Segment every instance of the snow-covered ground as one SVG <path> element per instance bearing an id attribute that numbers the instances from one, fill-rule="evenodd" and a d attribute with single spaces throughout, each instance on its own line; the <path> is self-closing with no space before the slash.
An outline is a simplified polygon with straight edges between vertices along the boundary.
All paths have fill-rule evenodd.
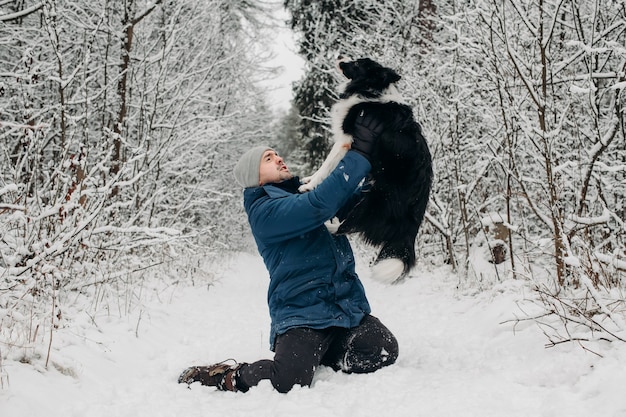
<path id="1" fill-rule="evenodd" d="M 516 302 L 528 295 L 522 282 L 509 280 L 485 292 L 458 291 L 458 278 L 442 270 L 414 272 L 415 278 L 394 286 L 383 286 L 368 279 L 366 270 L 359 268 L 374 312 L 396 335 L 401 346 L 397 364 L 369 375 L 348 375 L 321 368 L 317 371 L 312 388 L 297 388 L 285 395 L 275 392 L 266 380 L 246 394 L 219 391 L 195 384 L 188 388 L 175 382 L 181 370 L 192 364 L 207 364 L 233 357 L 242 362 L 272 357 L 268 347 L 269 320 L 265 299 L 268 276 L 260 257 L 243 253 L 229 267 L 221 269 L 212 285 L 171 286 L 148 298 L 128 315 L 102 313 L 92 319 L 86 312 L 73 317 L 55 336 L 50 368 L 44 371 L 45 356 L 29 365 L 5 359 L 2 365 L 4 388 L 0 390 L 0 417 L 197 416 L 467 416 L 604 416 L 626 416 L 626 346 L 614 344 L 594 346 L 600 357 L 573 344 L 565 344 L 546 350 L 546 338 L 532 322 L 500 324 L 520 313 Z"/>

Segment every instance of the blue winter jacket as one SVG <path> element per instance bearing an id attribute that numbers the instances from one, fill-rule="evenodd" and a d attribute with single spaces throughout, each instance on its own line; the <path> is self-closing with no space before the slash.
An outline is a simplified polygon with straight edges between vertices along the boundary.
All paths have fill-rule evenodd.
<path id="1" fill-rule="evenodd" d="M 331 235 L 323 223 L 332 218 L 360 192 L 359 184 L 369 171 L 371 167 L 368 161 L 356 152 L 350 151 L 328 178 L 312 191 L 302 194 L 289 192 L 274 183 L 244 190 L 244 205 L 253 234 L 270 276 L 268 292 L 268 302 L 271 319 L 270 346 L 273 351 L 276 337 L 291 328 L 302 327 L 321 329 L 334 326 L 346 328 L 356 327 L 371 310 L 362 285 L 355 271 L 354 255 L 346 236 Z"/>

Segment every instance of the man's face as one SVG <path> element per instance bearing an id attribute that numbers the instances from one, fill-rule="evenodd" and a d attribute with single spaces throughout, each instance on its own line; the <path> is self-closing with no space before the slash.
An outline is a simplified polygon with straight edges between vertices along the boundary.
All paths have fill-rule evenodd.
<path id="1" fill-rule="evenodd" d="M 260 180 L 260 185 L 264 185 L 270 183 L 278 183 L 292 178 L 293 177 L 283 160 L 274 150 L 268 149 L 264 153 L 261 160 L 259 176 Z"/>

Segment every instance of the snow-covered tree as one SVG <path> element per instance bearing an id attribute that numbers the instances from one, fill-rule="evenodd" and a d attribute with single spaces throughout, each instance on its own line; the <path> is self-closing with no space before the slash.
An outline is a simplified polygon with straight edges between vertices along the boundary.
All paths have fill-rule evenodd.
<path id="1" fill-rule="evenodd" d="M 623 175 L 610 167 L 623 158 L 623 134 L 622 91 L 624 60 L 621 52 L 624 39 L 623 27 L 626 22 L 623 8 L 613 3 L 586 3 L 541 1 L 524 4 L 486 1 L 477 3 L 480 33 L 487 41 L 482 51 L 491 63 L 482 74 L 489 79 L 493 91 L 497 93 L 503 129 L 497 135 L 502 145 L 495 154 L 511 182 L 509 192 L 521 196 L 532 214 L 535 234 L 552 239 L 555 270 L 559 285 L 578 280 L 577 271 L 582 265 L 594 277 L 608 258 L 619 257 L 623 249 L 623 220 L 620 194 L 624 194 Z"/>
<path id="2" fill-rule="evenodd" d="M 261 92 L 255 85 L 257 66 L 262 59 L 249 44 L 261 40 L 261 18 L 267 11 L 257 3 L 215 0 L 95 1 L 46 0 L 42 2 L 6 2 L 0 5 L 0 143 L 0 220 L 3 226 L 0 241 L 0 309 L 12 312 L 2 316 L 0 337 L 23 338 L 18 342 L 26 346 L 35 341 L 34 326 L 53 327 L 70 291 L 89 293 L 107 282 L 118 288 L 117 280 L 130 278 L 133 272 L 169 260 L 175 252 L 204 257 L 205 252 L 241 246 L 244 221 L 238 187 L 233 184 L 231 169 L 241 151 L 267 135 L 270 115 Z M 19 312 L 30 311 L 28 320 Z M 29 331 L 16 330 L 24 325 Z"/>

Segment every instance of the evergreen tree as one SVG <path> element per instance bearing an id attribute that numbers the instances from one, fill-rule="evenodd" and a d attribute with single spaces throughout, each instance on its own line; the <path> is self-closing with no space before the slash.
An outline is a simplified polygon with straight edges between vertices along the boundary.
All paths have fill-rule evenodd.
<path id="1" fill-rule="evenodd" d="M 285 6 L 291 15 L 291 26 L 293 30 L 302 35 L 299 44 L 299 53 L 306 60 L 308 69 L 300 83 L 295 88 L 294 103 L 301 117 L 300 132 L 305 139 L 307 153 L 305 161 L 311 171 L 322 162 L 330 148 L 332 141 L 328 128 L 329 122 L 329 110 L 337 98 L 336 89 L 339 79 L 334 67 L 337 57 L 341 54 L 358 54 L 361 50 L 361 44 L 364 40 L 354 34 L 359 31 L 371 28 L 376 18 L 376 1 L 355 2 L 348 0 L 285 0 Z"/>

